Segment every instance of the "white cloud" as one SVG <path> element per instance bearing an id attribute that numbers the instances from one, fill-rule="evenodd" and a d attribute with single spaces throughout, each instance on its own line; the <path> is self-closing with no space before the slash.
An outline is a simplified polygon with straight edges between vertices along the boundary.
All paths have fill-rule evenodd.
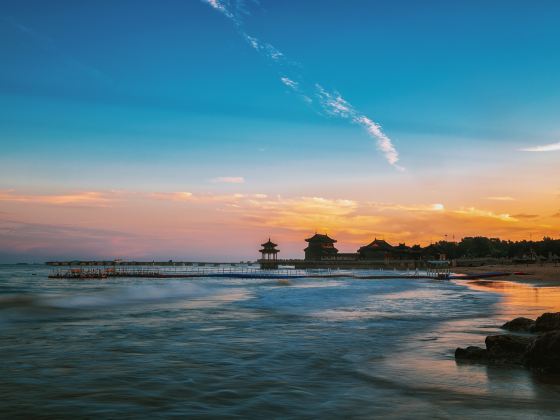
<path id="1" fill-rule="evenodd" d="M 399 157 L 398 153 L 391 141 L 381 130 L 380 125 L 374 122 L 368 118 L 364 116 L 359 116 L 355 121 L 364 127 L 368 132 L 372 136 L 376 138 L 377 142 L 377 146 L 379 150 L 383 153 L 387 161 L 401 171 L 405 169 L 397 164 Z"/>
<path id="2" fill-rule="evenodd" d="M 271 60 L 277 61 L 283 58 L 284 54 L 277 49 L 272 45 L 270 44 L 266 44 L 265 47 L 265 52 Z"/>
<path id="3" fill-rule="evenodd" d="M 486 197 L 487 200 L 500 201 L 514 201 L 515 199 L 515 198 L 508 196 L 489 196 L 491 197 Z"/>
<path id="4" fill-rule="evenodd" d="M 316 95 L 318 98 L 326 113 L 330 115 L 342 117 L 344 118 L 353 117 L 356 113 L 350 104 L 337 92 L 330 93 L 325 90 L 321 85 L 317 84 L 315 86 L 317 91 Z"/>
<path id="5" fill-rule="evenodd" d="M 454 211 L 455 214 L 478 217 L 497 219 L 502 221 L 509 222 L 514 222 L 518 221 L 508 213 L 503 213 L 499 214 L 491 211 L 483 210 L 472 207 L 467 207 L 469 208 L 464 208 Z"/>
<path id="6" fill-rule="evenodd" d="M 150 196 L 151 198 L 159 200 L 182 201 L 189 201 L 193 198 L 193 194 L 189 192 L 173 192 L 169 193 L 152 193 Z"/>
<path id="7" fill-rule="evenodd" d="M 285 75 L 280 77 L 281 82 L 299 95 L 309 104 L 313 103 L 312 97 L 316 97 L 325 114 L 346 119 L 352 123 L 362 126 L 370 136 L 376 140 L 378 150 L 382 153 L 387 161 L 395 168 L 401 171 L 405 169 L 396 163 L 399 161 L 399 155 L 390 138 L 382 132 L 381 126 L 365 115 L 359 112 L 336 91 L 329 92 L 317 83 L 307 88 L 301 86 L 301 83 L 295 82 L 294 79 L 302 80 L 300 70 L 296 64 L 287 60 L 282 52 L 269 43 L 263 42 L 246 32 L 242 21 L 234 14 L 229 11 L 220 0 L 202 0 L 226 16 L 235 24 L 239 33 L 251 47 L 268 59 L 273 61 L 275 66 L 279 67 Z M 285 74 L 296 74 L 296 77 L 289 77 Z"/>
<path id="8" fill-rule="evenodd" d="M 377 144 L 377 148 L 382 152 L 388 162 L 399 170 L 405 170 L 396 163 L 399 161 L 399 155 L 390 138 L 381 131 L 381 126 L 366 116 L 360 113 L 347 101 L 337 92 L 329 93 L 320 84 L 315 85 L 317 91 L 316 95 L 327 114 L 347 119 L 365 128 L 369 135 L 375 139 Z"/>
<path id="9" fill-rule="evenodd" d="M 251 47 L 258 51 L 260 48 L 260 44 L 257 38 L 251 36 L 247 34 L 244 34 L 244 37 Z"/>
<path id="10" fill-rule="evenodd" d="M 228 176 L 226 177 L 217 177 L 212 179 L 212 182 L 217 183 L 223 183 L 238 184 L 245 183 L 245 181 L 244 177 L 232 176 Z"/>
<path id="11" fill-rule="evenodd" d="M 72 193 L 58 194 L 23 194 L 11 189 L 9 190 L 0 190 L 0 201 L 20 202 L 41 204 L 67 206 L 93 206 L 102 207 L 109 206 L 111 203 L 119 198 L 119 194 L 93 191 L 85 191 Z"/>
<path id="12" fill-rule="evenodd" d="M 283 83 L 287 86 L 293 89 L 297 89 L 298 83 L 294 81 L 287 77 L 282 77 L 280 78 L 282 82 Z"/>
<path id="13" fill-rule="evenodd" d="M 545 152 L 556 151 L 560 151 L 560 142 L 556 143 L 546 145 L 542 145 L 538 146 L 519 149 L 519 151 L 530 152 Z"/>
<path id="14" fill-rule="evenodd" d="M 226 16 L 231 19 L 234 19 L 234 15 L 218 0 L 202 0 L 205 2 L 210 5 L 210 6 L 216 10 L 217 10 Z"/>

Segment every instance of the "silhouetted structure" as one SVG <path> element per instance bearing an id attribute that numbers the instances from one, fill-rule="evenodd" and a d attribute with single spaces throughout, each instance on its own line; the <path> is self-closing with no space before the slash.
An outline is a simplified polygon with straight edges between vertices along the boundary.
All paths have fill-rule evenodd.
<path id="1" fill-rule="evenodd" d="M 305 255 L 305 260 L 310 261 L 318 261 L 328 259 L 335 259 L 339 251 L 333 246 L 337 241 L 331 238 L 326 234 L 316 234 L 310 238 L 305 239 L 306 242 L 308 242 L 308 246 L 304 249 Z"/>
<path id="2" fill-rule="evenodd" d="M 262 254 L 262 259 L 265 260 L 277 260 L 277 255 L 280 250 L 276 249 L 278 245 L 272 242 L 269 237 L 269 240 L 265 243 L 261 244 L 262 248 L 259 252 Z"/>
<path id="3" fill-rule="evenodd" d="M 413 247 L 412 248 L 401 242 L 398 246 L 393 246 L 384 240 L 380 240 L 376 238 L 369 244 L 361 247 L 358 251 L 359 259 L 362 260 L 411 260 L 420 259 L 422 256 L 422 252 L 420 248 L 417 249 Z"/>
<path id="4" fill-rule="evenodd" d="M 380 240 L 376 238 L 372 242 L 367 245 L 363 246 L 359 248 L 358 252 L 360 259 L 369 260 L 380 260 L 389 259 L 393 257 L 394 247 L 384 240 Z"/>

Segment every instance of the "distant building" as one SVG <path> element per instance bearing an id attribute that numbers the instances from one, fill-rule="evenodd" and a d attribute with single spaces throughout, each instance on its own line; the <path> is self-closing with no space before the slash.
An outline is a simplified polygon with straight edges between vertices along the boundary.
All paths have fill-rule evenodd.
<path id="1" fill-rule="evenodd" d="M 363 260 L 380 260 L 391 259 L 394 253 L 394 247 L 384 240 L 380 240 L 376 238 L 372 242 L 367 245 L 360 247 L 358 251 L 359 258 Z"/>
<path id="2" fill-rule="evenodd" d="M 326 234 L 316 234 L 310 238 L 305 239 L 306 242 L 308 242 L 308 246 L 304 249 L 305 255 L 305 260 L 312 261 L 318 261 L 323 260 L 336 259 L 338 252 L 334 245 L 337 241 L 331 238 Z"/>
<path id="3" fill-rule="evenodd" d="M 380 240 L 376 238 L 369 244 L 361 247 L 358 251 L 359 259 L 362 260 L 398 260 L 409 259 L 411 260 L 420 259 L 422 255 L 421 251 L 407 246 L 403 242 L 397 246 L 393 246 L 384 240 Z"/>

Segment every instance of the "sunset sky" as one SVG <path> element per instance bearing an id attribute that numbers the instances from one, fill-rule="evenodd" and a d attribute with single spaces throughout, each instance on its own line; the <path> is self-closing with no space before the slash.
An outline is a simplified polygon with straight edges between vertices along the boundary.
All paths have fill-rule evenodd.
<path id="1" fill-rule="evenodd" d="M 376 237 L 410 244 L 480 235 L 513 239 L 560 237 L 560 3 L 556 1 L 385 1 L 359 0 L 281 1 L 171 0 L 163 2 L 133 1 L 3 0 L 0 21 L 0 262 L 77 258 L 173 259 L 220 261 L 255 260 L 261 243 L 270 237 L 280 245 L 280 257 L 303 257 L 304 239 L 319 231 L 337 238 L 340 251 L 351 252 Z"/>

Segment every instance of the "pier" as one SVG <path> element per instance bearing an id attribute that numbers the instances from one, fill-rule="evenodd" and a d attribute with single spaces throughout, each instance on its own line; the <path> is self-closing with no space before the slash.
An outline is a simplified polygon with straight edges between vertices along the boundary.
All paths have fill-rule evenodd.
<path id="1" fill-rule="evenodd" d="M 262 258 L 254 262 L 206 262 L 184 261 L 133 261 L 111 260 L 113 261 L 98 260 L 50 261 L 45 264 L 52 267 L 120 267 L 125 266 L 148 267 L 191 268 L 196 269 L 200 267 L 212 268 L 233 267 L 243 268 L 258 265 L 263 269 L 275 269 L 287 266 L 303 270 L 311 269 L 334 270 L 338 269 L 343 270 L 355 269 L 398 270 L 402 271 L 420 269 L 426 269 L 426 261 L 418 260 L 394 260 L 390 259 L 380 260 L 347 260 L 343 259 L 331 260 L 278 259 L 276 258 Z"/>
<path id="2" fill-rule="evenodd" d="M 423 272 L 416 271 L 398 272 L 389 272 L 381 269 L 378 275 L 370 271 L 366 272 L 328 269 L 295 269 L 291 268 L 264 270 L 259 268 L 249 267 L 186 267 L 138 266 L 98 267 L 94 266 L 77 268 L 57 269 L 50 273 L 49 278 L 62 279 L 87 279 L 128 278 L 202 278 L 219 277 L 253 279 L 276 279 L 299 278 L 341 278 L 374 279 L 415 278 L 434 278 Z"/>

